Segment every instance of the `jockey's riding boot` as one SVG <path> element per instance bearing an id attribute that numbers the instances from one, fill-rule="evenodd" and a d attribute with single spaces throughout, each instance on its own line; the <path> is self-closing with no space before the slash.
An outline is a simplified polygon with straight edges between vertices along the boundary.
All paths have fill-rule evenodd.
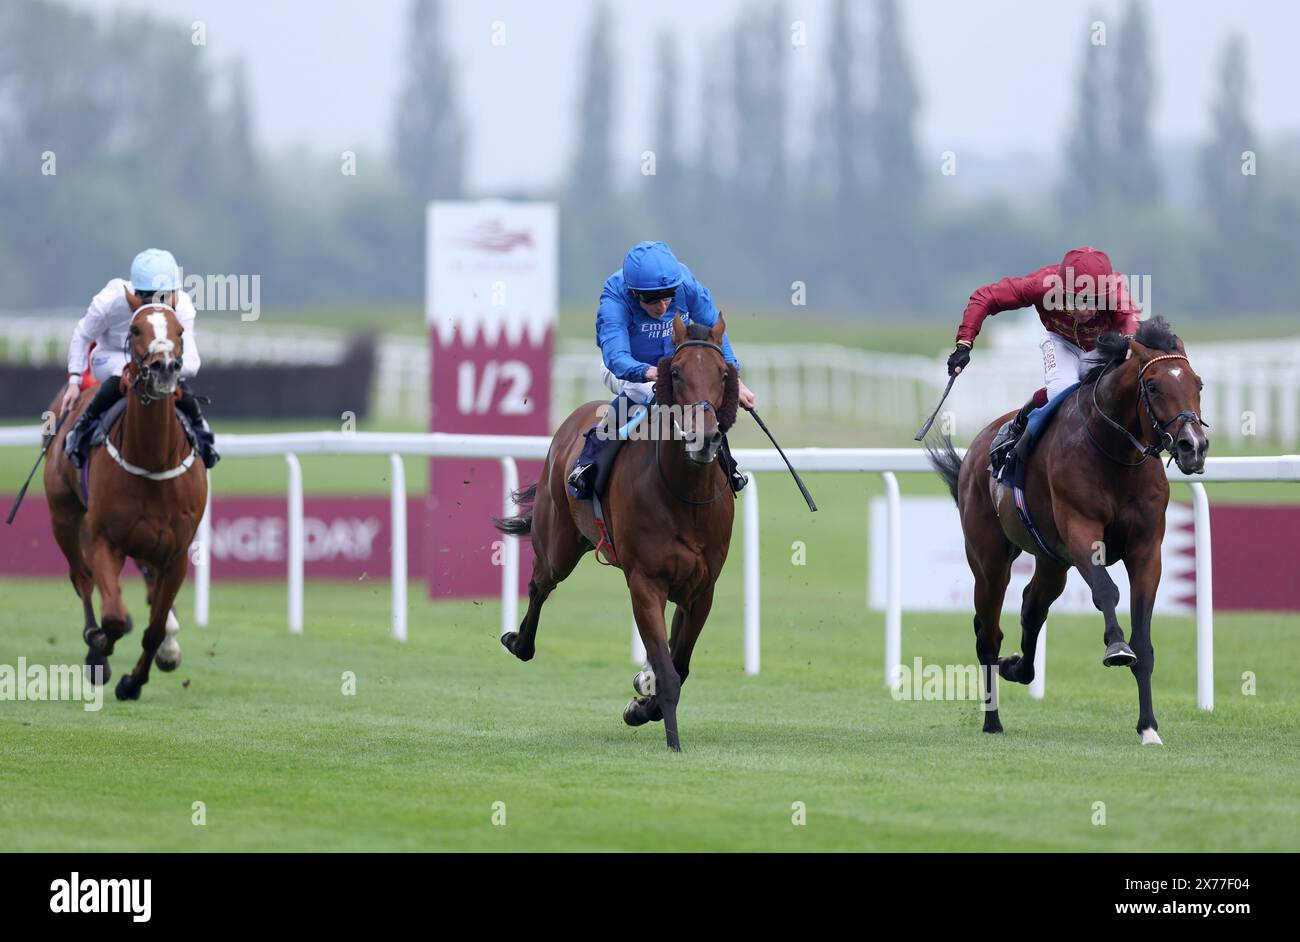
<path id="1" fill-rule="evenodd" d="M 573 490 L 574 496 L 581 500 L 590 499 L 593 492 L 597 470 L 597 459 L 605 441 L 596 433 L 600 426 L 596 425 L 585 433 L 584 445 L 573 470 L 567 479 L 567 483 Z"/>
<path id="2" fill-rule="evenodd" d="M 120 377 L 114 376 L 99 385 L 97 392 L 65 437 L 64 446 L 65 453 L 73 465 L 79 469 L 83 467 L 88 456 L 89 444 L 95 424 L 123 395 L 120 389 Z"/>
<path id="3" fill-rule="evenodd" d="M 1013 438 L 1018 440 L 1023 434 L 1027 426 L 1028 419 L 1031 412 L 1038 407 L 1036 392 L 1021 408 L 1012 421 L 1012 428 Z"/>
<path id="4" fill-rule="evenodd" d="M 182 395 L 175 405 L 189 420 L 195 436 L 197 450 L 206 468 L 211 469 L 221 458 L 215 447 L 215 437 L 201 412 L 198 401 L 187 384 L 182 383 Z"/>
<path id="5" fill-rule="evenodd" d="M 733 493 L 739 493 L 747 484 L 749 480 L 748 476 L 740 470 L 738 464 L 732 455 L 726 435 L 724 433 L 720 449 L 723 462 Z"/>

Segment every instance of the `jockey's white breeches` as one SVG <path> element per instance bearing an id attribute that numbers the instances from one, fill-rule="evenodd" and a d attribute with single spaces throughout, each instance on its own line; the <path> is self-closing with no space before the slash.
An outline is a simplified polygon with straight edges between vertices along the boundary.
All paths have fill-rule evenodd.
<path id="1" fill-rule="evenodd" d="M 1044 328 L 1040 342 L 1047 395 L 1049 400 L 1081 380 L 1091 368 L 1104 360 L 1104 356 L 1097 350 L 1086 352 L 1065 338 Z"/>
<path id="2" fill-rule="evenodd" d="M 602 379 L 607 388 L 616 395 L 625 393 L 632 402 L 642 404 L 648 404 L 654 400 L 654 382 L 632 382 L 619 379 L 606 367 L 602 367 Z"/>
<path id="3" fill-rule="evenodd" d="M 97 347 L 90 354 L 90 369 L 96 380 L 101 383 L 105 382 L 115 375 L 120 375 L 128 361 L 127 353 Z"/>

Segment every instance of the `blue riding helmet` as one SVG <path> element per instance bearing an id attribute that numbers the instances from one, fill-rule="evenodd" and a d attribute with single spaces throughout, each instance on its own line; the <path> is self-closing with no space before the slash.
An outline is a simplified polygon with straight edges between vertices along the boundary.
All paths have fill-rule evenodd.
<path id="1" fill-rule="evenodd" d="M 683 281 L 682 267 L 666 243 L 645 241 L 637 244 L 626 255 L 622 268 L 625 287 L 636 291 L 658 291 L 678 287 Z"/>
<path id="2" fill-rule="evenodd" d="M 150 248 L 139 253 L 131 264 L 131 287 L 137 291 L 177 291 L 181 289 L 181 280 L 179 268 L 173 256 L 169 251 Z"/>

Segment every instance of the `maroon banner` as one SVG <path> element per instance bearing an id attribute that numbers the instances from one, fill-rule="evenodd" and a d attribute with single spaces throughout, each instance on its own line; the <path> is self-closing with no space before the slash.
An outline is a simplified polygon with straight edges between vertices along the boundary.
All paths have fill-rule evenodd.
<path id="1" fill-rule="evenodd" d="M 304 564 L 306 577 L 355 581 L 387 579 L 391 571 L 390 502 L 385 498 L 307 497 L 304 502 Z M 287 511 L 284 497 L 242 497 L 218 498 L 213 501 L 212 580 L 285 580 L 287 570 Z M 53 538 L 46 508 L 38 496 L 26 503 L 0 545 L 0 575 L 67 575 L 67 565 Z M 407 501 L 408 551 L 408 574 L 422 571 L 421 540 L 410 536 L 417 533 L 422 511 L 420 498 Z M 496 588 L 482 593 L 490 596 L 500 592 L 500 571 L 498 567 Z"/>

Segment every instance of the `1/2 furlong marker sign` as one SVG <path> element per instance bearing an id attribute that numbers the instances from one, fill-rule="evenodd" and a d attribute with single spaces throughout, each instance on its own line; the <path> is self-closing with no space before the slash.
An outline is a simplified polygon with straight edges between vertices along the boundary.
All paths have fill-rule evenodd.
<path id="1" fill-rule="evenodd" d="M 483 202 L 430 202 L 427 217 L 426 315 L 431 341 L 431 431 L 450 433 L 548 435 L 552 348 L 558 309 L 558 229 L 556 208 L 551 203 Z M 434 459 L 431 467 L 425 518 L 425 569 L 431 597 L 486 596 L 500 592 L 501 535 L 492 527 L 490 517 L 502 515 L 500 466 L 495 460 Z M 521 541 L 521 590 L 525 589 L 531 566 L 530 547 Z M 520 462 L 520 481 L 525 484 L 538 478 L 540 462 Z"/>

